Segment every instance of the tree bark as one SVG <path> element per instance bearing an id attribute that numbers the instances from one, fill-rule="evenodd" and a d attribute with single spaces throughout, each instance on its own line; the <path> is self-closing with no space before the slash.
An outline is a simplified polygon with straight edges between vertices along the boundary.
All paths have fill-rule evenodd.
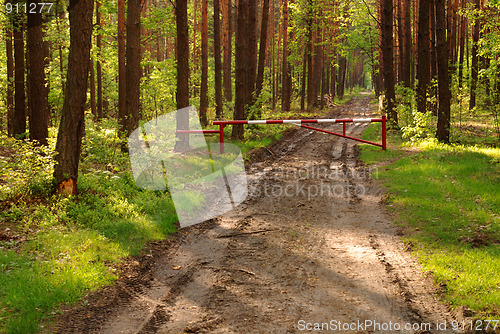
<path id="1" fill-rule="evenodd" d="M 307 71 L 308 75 L 307 86 L 307 110 L 311 111 L 314 106 L 315 97 L 314 90 L 313 60 L 313 27 L 314 15 L 313 0 L 308 0 L 309 11 L 307 15 L 308 15 L 306 22 L 307 28 L 307 43 L 306 47 L 307 53 Z"/>
<path id="2" fill-rule="evenodd" d="M 437 80 L 438 72 L 437 58 L 436 35 L 436 20 L 435 5 L 435 1 L 431 1 L 430 8 L 430 32 L 431 36 L 430 41 L 430 79 L 429 94 L 431 98 L 430 102 L 428 104 L 428 108 L 430 109 L 434 116 L 437 116 L 437 96 L 438 94 L 436 85 L 432 85 L 433 80 Z"/>
<path id="3" fill-rule="evenodd" d="M 472 51 L 471 78 L 469 110 L 473 110 L 476 105 L 476 92 L 478 77 L 479 67 L 478 50 L 478 46 L 480 31 L 480 24 L 479 19 L 475 19 L 473 30 Z M 475 9 L 479 9 L 479 0 L 474 0 L 473 3 Z"/>
<path id="4" fill-rule="evenodd" d="M 260 95 L 262 88 L 264 76 L 265 63 L 266 59 L 266 53 L 268 30 L 269 4 L 269 0 L 263 0 L 262 13 L 261 28 L 260 41 L 258 67 L 256 85 L 256 97 L 257 99 Z"/>
<path id="5" fill-rule="evenodd" d="M 216 119 L 222 119 L 223 115 L 222 85 L 222 76 L 221 53 L 221 37 L 220 30 L 221 32 L 220 13 L 220 0 L 213 0 L 214 14 L 214 50 L 215 72 L 215 93 L 216 115 Z"/>
<path id="6" fill-rule="evenodd" d="M 14 69 L 13 46 L 13 39 L 12 26 L 9 25 L 5 28 L 6 40 L 7 71 L 7 96 L 6 100 L 7 104 L 7 130 L 8 136 L 12 136 L 14 127 L 13 123 L 14 115 Z"/>
<path id="7" fill-rule="evenodd" d="M 411 4 L 410 0 L 402 0 L 403 4 L 403 11 L 404 15 L 403 24 L 404 46 L 402 70 L 402 81 L 406 87 L 411 87 L 411 65 L 412 45 L 411 22 Z"/>
<path id="8" fill-rule="evenodd" d="M 388 120 L 397 125 L 397 114 L 394 109 L 395 94 L 394 87 L 393 38 L 393 28 L 392 24 L 393 20 L 393 4 L 392 0 L 383 0 L 382 17 L 383 15 L 382 26 L 383 55 L 384 79 L 384 86 L 386 98 L 386 108 Z"/>
<path id="9" fill-rule="evenodd" d="M 290 111 L 290 101 L 289 78 L 290 80 L 289 74 L 288 51 L 288 32 L 287 34 L 288 26 L 288 0 L 283 0 L 283 47 L 282 70 L 282 111 Z"/>
<path id="10" fill-rule="evenodd" d="M 317 100 L 318 95 L 320 95 L 322 70 L 323 63 L 322 60 L 322 48 L 321 43 L 322 41 L 320 24 L 317 24 L 315 35 L 315 42 L 313 64 L 313 97 L 314 101 L 313 104 L 316 108 L 320 106 Z M 321 18 L 321 12 L 320 15 Z"/>
<path id="11" fill-rule="evenodd" d="M 448 52 L 448 45 L 446 35 L 446 30 L 442 24 L 438 24 L 436 28 L 437 48 L 438 70 L 439 109 L 438 110 L 437 129 L 436 136 L 439 141 L 449 143 L 450 123 L 450 99 L 451 97 L 449 83 Z M 445 0 L 435 0 L 436 18 L 436 22 L 444 22 L 446 18 L 445 9 Z"/>
<path id="12" fill-rule="evenodd" d="M 430 84 L 430 68 L 429 29 L 429 23 L 430 0 L 420 0 L 419 8 L 418 27 L 418 55 L 417 78 L 418 82 L 417 89 L 417 110 L 422 113 L 426 113 L 427 109 L 427 96 Z"/>
<path id="13" fill-rule="evenodd" d="M 198 19 L 198 5 L 199 1 L 195 0 L 194 2 L 193 15 L 193 50 L 192 54 L 193 58 L 192 62 L 193 64 L 193 70 L 195 74 L 198 70 L 198 61 L 199 53 L 197 43 L 197 32 L 199 24 Z M 195 87 L 195 92 L 193 93 L 197 94 L 196 89 Z"/>
<path id="14" fill-rule="evenodd" d="M 138 126 L 139 122 L 140 99 L 141 59 L 141 0 L 128 0 L 127 9 L 127 16 L 126 27 L 127 31 L 126 42 L 126 88 L 125 111 L 125 129 L 127 138 Z"/>
<path id="15" fill-rule="evenodd" d="M 395 20 L 397 24 L 397 33 L 398 55 L 398 75 L 397 82 L 402 84 L 403 80 L 403 73 L 404 49 L 405 45 L 404 40 L 403 17 L 403 7 L 402 0 L 397 0 L 396 10 L 397 8 L 397 15 L 395 15 Z"/>
<path id="16" fill-rule="evenodd" d="M 125 112 L 126 90 L 125 50 L 125 0 L 118 0 L 118 22 L 117 26 L 118 58 L 118 114 L 119 130 L 120 134 L 125 134 Z"/>
<path id="17" fill-rule="evenodd" d="M 176 53 L 177 57 L 177 88 L 176 95 L 177 109 L 179 110 L 189 106 L 189 43 L 188 26 L 187 1 L 177 1 L 175 8 L 177 31 Z M 188 134 L 177 134 L 177 140 L 175 148 L 178 151 L 183 151 L 189 149 L 189 139 Z M 180 129 L 189 129 L 189 115 L 186 113 L 178 112 L 176 120 L 177 128 Z"/>
<path id="18" fill-rule="evenodd" d="M 462 87 L 463 81 L 463 72 L 465 47 L 466 29 L 466 19 L 465 17 L 461 17 L 459 21 L 460 22 L 459 26 L 459 65 L 458 63 L 459 69 L 458 77 L 459 83 L 459 87 Z M 464 0 L 461 0 L 461 7 L 463 8 L 464 4 Z"/>
<path id="19" fill-rule="evenodd" d="M 246 119 L 246 109 L 251 100 L 253 91 L 251 83 L 255 83 L 254 72 L 252 72 L 252 67 L 250 63 L 253 58 L 253 46 L 251 45 L 255 39 L 255 21 L 251 22 L 255 17 L 255 13 L 250 13 L 255 10 L 255 0 L 238 0 L 238 6 L 237 17 L 236 40 L 235 42 L 236 46 L 235 63 L 236 67 L 235 80 L 235 102 L 234 119 Z M 242 140 L 244 136 L 244 129 L 242 124 L 233 125 L 232 134 L 234 138 Z"/>
<path id="20" fill-rule="evenodd" d="M 247 29 L 247 38 L 249 39 L 248 60 L 247 66 L 248 66 L 247 87 L 247 105 L 249 106 L 252 104 L 255 91 L 256 80 L 257 70 L 257 36 L 257 8 L 258 0 L 249 0 L 248 15 L 249 19 Z"/>
<path id="21" fill-rule="evenodd" d="M 70 35 L 70 46 L 68 60 L 68 70 L 66 86 L 66 93 L 62 111 L 62 115 L 57 138 L 54 177 L 59 186 L 59 190 L 75 194 L 77 190 L 77 186 L 76 182 L 78 175 L 78 169 L 81 146 L 81 142 L 84 132 L 84 115 L 88 78 L 92 29 L 93 4 L 93 0 L 70 0 L 69 9 Z M 63 181 L 71 181 L 71 187 L 64 189 Z"/>
<path id="22" fill-rule="evenodd" d="M 226 101 L 232 101 L 232 76 L 231 78 L 232 62 L 232 0 L 224 0 L 223 25 L 223 76 L 224 94 Z"/>
<path id="23" fill-rule="evenodd" d="M 22 135 L 26 130 L 26 115 L 25 92 L 25 57 L 24 50 L 23 27 L 22 19 L 20 15 L 15 15 L 13 28 L 14 42 L 14 56 L 15 78 L 15 105 L 13 121 L 13 136 Z"/>
<path id="24" fill-rule="evenodd" d="M 202 16 L 201 43 L 201 64 L 202 62 L 201 71 L 202 71 L 201 78 L 200 106 L 200 121 L 203 127 L 208 124 L 207 116 L 208 102 L 208 0 L 202 0 Z"/>
<path id="25" fill-rule="evenodd" d="M 103 116 L 103 102 L 102 81 L 102 68 L 101 64 L 102 42 L 102 38 L 101 29 L 103 28 L 103 24 L 101 18 L 100 10 L 101 4 L 100 0 L 96 2 L 96 23 L 98 27 L 99 31 L 96 38 L 97 56 L 96 68 L 97 84 L 97 119 L 100 120 Z"/>

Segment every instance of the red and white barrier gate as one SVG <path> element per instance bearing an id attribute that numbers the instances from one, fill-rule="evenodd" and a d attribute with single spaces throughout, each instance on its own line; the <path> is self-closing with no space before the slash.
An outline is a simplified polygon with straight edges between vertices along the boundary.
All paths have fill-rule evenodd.
<path id="1" fill-rule="evenodd" d="M 177 133 L 219 133 L 220 139 L 220 150 L 222 154 L 224 151 L 224 126 L 231 124 L 293 124 L 305 128 L 342 137 L 373 145 L 381 147 L 384 150 L 386 150 L 386 123 L 387 119 L 385 115 L 380 118 L 347 119 L 317 119 L 295 120 L 243 120 L 221 121 L 214 121 L 212 125 L 219 125 L 219 130 L 178 130 Z M 382 122 L 382 142 L 381 144 L 364 140 L 346 135 L 346 122 L 361 122 L 365 123 L 378 122 Z M 309 123 L 343 123 L 343 134 L 333 132 L 305 125 L 303 125 Z"/>

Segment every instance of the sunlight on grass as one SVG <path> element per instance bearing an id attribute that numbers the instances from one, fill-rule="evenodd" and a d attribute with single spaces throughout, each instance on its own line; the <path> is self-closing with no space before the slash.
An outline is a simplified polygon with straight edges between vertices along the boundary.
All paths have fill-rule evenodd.
<path id="1" fill-rule="evenodd" d="M 402 149 L 394 149 L 400 154 L 400 159 L 380 169 L 380 176 L 389 191 L 388 208 L 397 214 L 397 223 L 408 228 L 407 241 L 415 245 L 416 254 L 423 265 L 424 269 L 432 272 L 436 280 L 445 289 L 445 297 L 454 307 L 464 305 L 472 309 L 477 317 L 499 318 L 500 312 L 500 211 L 500 148 L 440 144 L 433 140 L 419 142 L 418 151 L 410 155 L 404 154 Z M 379 158 L 374 158 L 374 149 L 363 145 L 363 159 L 371 164 L 376 164 L 390 159 L 389 155 L 379 154 Z M 373 130 L 367 131 L 368 138 Z"/>
<path id="2" fill-rule="evenodd" d="M 83 294 L 114 281 L 117 277 L 116 267 L 126 256 L 138 254 L 148 241 L 162 239 L 175 230 L 176 214 L 169 192 L 162 191 L 145 191 L 136 187 L 131 175 L 126 154 L 121 152 L 115 129 L 105 127 L 109 120 L 98 124 L 91 123 L 87 128 L 82 153 L 81 172 L 78 180 L 79 194 L 68 198 L 52 195 L 53 146 L 54 138 L 50 139 L 51 145 L 47 148 L 34 147 L 31 143 L 0 137 L 2 173 L 0 177 L 0 204 L 4 208 L 0 213 L 0 227 L 8 227 L 19 238 L 0 242 L 0 333 L 31 333 L 39 331 L 41 322 L 55 315 L 60 304 L 79 300 Z"/>

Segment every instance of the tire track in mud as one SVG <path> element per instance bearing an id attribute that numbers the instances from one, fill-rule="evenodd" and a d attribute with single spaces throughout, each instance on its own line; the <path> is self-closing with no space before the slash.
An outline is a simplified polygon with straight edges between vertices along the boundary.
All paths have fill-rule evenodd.
<path id="1" fill-rule="evenodd" d="M 298 130 L 269 149 L 269 159 L 249 165 L 247 169 L 250 195 L 237 209 L 211 221 L 178 231 L 178 238 L 157 247 L 137 278 L 127 284 L 109 305 L 104 305 L 100 314 L 95 308 L 96 323 L 79 321 L 89 315 L 76 312 L 58 326 L 61 332 L 88 333 L 300 333 L 300 322 L 337 324 L 371 321 L 381 323 L 420 324 L 450 321 L 451 317 L 446 307 L 437 302 L 433 280 L 422 274 L 417 262 L 404 250 L 399 240 L 400 231 L 394 226 L 381 204 L 383 192 L 374 179 L 374 173 L 360 162 L 357 145 L 343 139 L 303 129 Z M 355 99 L 341 108 L 334 117 L 365 117 L 369 98 Z M 359 137 L 365 125 L 352 124 L 347 127 L 348 134 Z M 436 333 L 433 327 L 394 331 L 400 333 Z M 364 326 L 344 333 L 365 333 L 386 332 Z M 64 325 L 73 320 L 73 331 L 65 331 Z M 334 124 L 324 124 L 324 129 L 336 129 Z M 104 292 L 96 301 L 108 297 Z"/>

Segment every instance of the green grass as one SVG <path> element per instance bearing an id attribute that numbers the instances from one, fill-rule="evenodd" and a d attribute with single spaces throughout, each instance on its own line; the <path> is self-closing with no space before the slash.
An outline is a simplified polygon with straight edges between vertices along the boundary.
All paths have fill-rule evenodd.
<path id="1" fill-rule="evenodd" d="M 149 241 L 161 239 L 175 230 L 174 224 L 177 220 L 174 207 L 168 192 L 142 190 L 136 187 L 131 175 L 127 156 L 120 152 L 120 144 L 108 120 L 97 126 L 89 121 L 82 151 L 83 159 L 78 180 L 79 194 L 68 198 L 50 195 L 53 160 L 54 137 L 51 138 L 51 144 L 44 154 L 40 154 L 39 149 L 28 143 L 0 137 L 0 194 L 0 233 L 8 228 L 16 238 L 0 241 L 0 333 L 33 333 L 40 331 L 40 324 L 50 320 L 58 311 L 61 304 L 74 302 L 90 291 L 111 283 L 118 278 L 117 266 L 126 256 L 138 254 Z"/>
<path id="2" fill-rule="evenodd" d="M 439 144 L 432 140 L 419 143 L 418 147 L 408 148 L 393 133 L 390 137 L 388 153 L 381 153 L 372 147 L 362 144 L 362 159 L 367 163 L 381 166 L 379 175 L 389 191 L 387 206 L 395 215 L 397 223 L 405 227 L 408 232 L 406 242 L 412 245 L 415 253 L 426 271 L 432 272 L 437 282 L 443 287 L 446 300 L 454 307 L 464 305 L 474 311 L 476 317 L 498 319 L 500 312 L 500 148 Z M 375 123 L 364 133 L 364 138 L 374 140 L 378 131 Z"/>

